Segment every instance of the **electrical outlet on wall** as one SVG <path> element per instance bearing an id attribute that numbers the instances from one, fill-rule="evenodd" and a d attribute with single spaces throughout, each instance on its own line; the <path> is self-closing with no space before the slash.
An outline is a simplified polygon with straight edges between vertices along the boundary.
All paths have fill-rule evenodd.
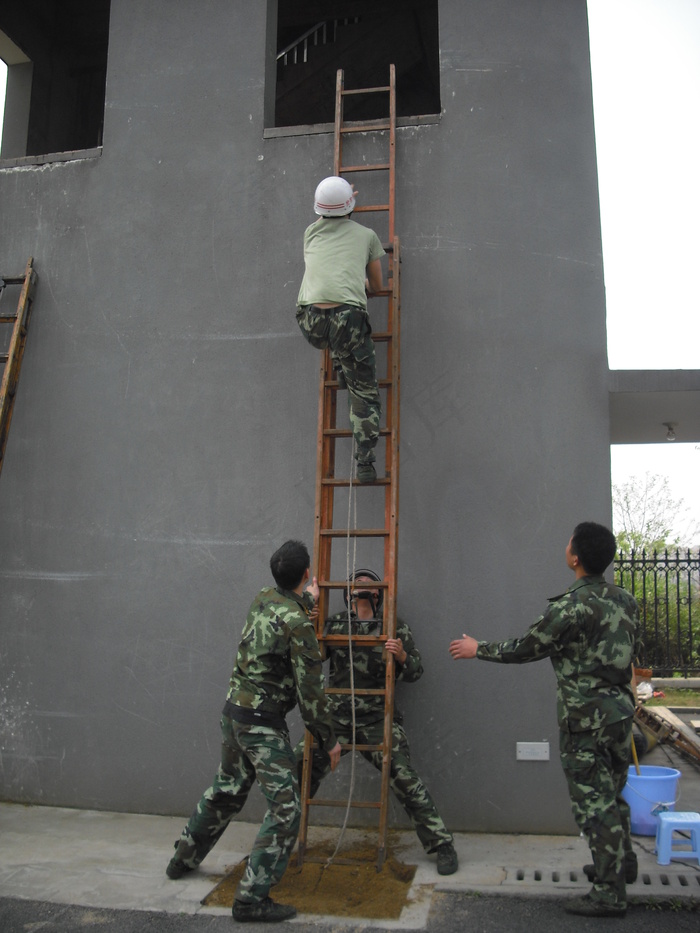
<path id="1" fill-rule="evenodd" d="M 548 741 L 540 742 L 516 742 L 516 760 L 527 761 L 550 761 L 550 746 Z"/>

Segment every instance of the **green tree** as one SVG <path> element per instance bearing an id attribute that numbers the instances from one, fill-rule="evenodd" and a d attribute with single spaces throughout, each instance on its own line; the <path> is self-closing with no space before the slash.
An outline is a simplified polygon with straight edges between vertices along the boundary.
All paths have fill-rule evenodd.
<path id="1" fill-rule="evenodd" d="M 674 499 L 670 490 L 668 477 L 647 472 L 642 477 L 634 476 L 622 485 L 612 485 L 613 513 L 613 530 L 617 537 L 619 549 L 625 552 L 645 550 L 649 552 L 682 547 L 687 549 L 700 534 L 700 523 L 690 516 L 690 509 L 685 504 L 683 499 Z"/>

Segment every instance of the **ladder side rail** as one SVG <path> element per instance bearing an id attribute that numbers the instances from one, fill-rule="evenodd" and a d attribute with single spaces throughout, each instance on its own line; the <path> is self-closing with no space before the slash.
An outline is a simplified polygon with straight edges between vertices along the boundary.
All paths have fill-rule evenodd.
<path id="1" fill-rule="evenodd" d="M 321 481 L 323 477 L 333 470 L 334 462 L 334 441 L 330 440 L 328 444 L 324 443 L 325 429 L 335 422 L 335 407 L 332 403 L 327 404 L 329 391 L 326 385 L 329 375 L 332 371 L 332 363 L 330 351 L 326 348 L 321 355 L 321 362 L 319 376 L 319 391 L 317 432 L 316 478 L 312 575 L 320 579 L 322 567 L 330 565 L 323 562 L 323 530 L 332 524 L 332 491 L 329 499 Z M 321 634 L 326 613 L 327 595 L 324 589 L 320 594 L 318 606 L 319 611 L 316 624 L 317 635 Z"/>
<path id="2" fill-rule="evenodd" d="M 334 374 L 331 351 L 328 349 L 323 352 L 322 393 L 325 416 L 323 420 L 322 432 L 316 441 L 321 451 L 321 473 L 317 475 L 317 490 L 320 496 L 319 540 L 314 542 L 314 554 L 317 561 L 316 576 L 320 582 L 331 565 L 331 555 L 332 541 L 323 535 L 324 530 L 333 526 L 334 508 L 334 492 L 332 487 L 323 483 L 324 478 L 334 475 L 336 456 L 335 434 L 337 421 L 337 381 L 331 386 Z M 317 630 L 320 637 L 323 632 L 324 622 L 328 615 L 329 590 L 324 586 L 320 588 L 317 622 Z"/>
<path id="3" fill-rule="evenodd" d="M 305 730 L 302 773 L 300 785 L 301 809 L 300 826 L 298 836 L 298 853 L 297 857 L 299 866 L 303 865 L 306 848 L 308 831 L 311 779 L 313 748 L 313 742 L 311 734 Z"/>
<path id="4" fill-rule="evenodd" d="M 391 243 L 394 243 L 395 231 L 395 163 L 396 141 L 396 81 L 395 64 L 390 64 L 390 92 L 389 96 L 390 112 L 390 120 L 389 161 L 390 165 L 389 174 L 389 186 L 390 190 L 389 199 L 390 206 L 389 217 L 389 227 L 388 238 Z M 390 264 L 393 258 L 394 257 L 390 257 Z"/>
<path id="5" fill-rule="evenodd" d="M 321 533 L 325 523 L 332 520 L 333 490 L 324 488 L 322 481 L 323 476 L 333 472 L 335 449 L 334 441 L 330 440 L 324 445 L 324 430 L 328 421 L 335 423 L 335 392 L 327 386 L 332 370 L 332 360 L 330 352 L 327 348 L 321 355 L 319 378 L 319 395 L 317 425 L 317 444 L 313 568 L 313 576 L 320 577 L 323 566 L 330 567 L 330 541 L 324 540 Z M 300 827 L 298 837 L 298 864 L 302 866 L 307 843 L 313 748 L 313 736 L 305 729 L 302 777 L 300 790 L 301 802 Z M 321 646 L 324 621 L 327 615 L 328 590 L 322 587 L 319 594 L 318 611 L 315 625 L 317 637 Z"/>
<path id="6" fill-rule="evenodd" d="M 385 610 L 384 633 L 390 638 L 396 638 L 397 610 L 398 531 L 399 397 L 400 304 L 399 299 L 400 288 L 399 265 L 400 256 L 398 238 L 393 238 L 392 263 L 392 291 L 388 301 L 388 328 L 393 336 L 388 345 L 388 357 L 387 364 L 390 370 L 387 374 L 391 382 L 391 390 L 386 394 L 391 402 L 387 415 L 392 429 L 387 442 L 387 459 L 389 463 L 391 481 L 385 490 L 385 524 L 391 532 L 385 543 L 385 576 L 389 577 Z M 386 854 L 386 842 L 388 827 L 388 797 L 390 788 L 395 682 L 395 667 L 393 655 L 387 657 L 385 682 L 384 739 L 382 773 L 381 800 L 385 804 L 380 813 L 379 843 L 377 861 L 378 868 L 382 867 Z"/>
<path id="7" fill-rule="evenodd" d="M 335 108 L 334 131 L 334 143 L 333 174 L 338 176 L 341 174 L 342 156 L 342 134 L 341 130 L 343 121 L 344 74 L 343 69 L 338 69 L 336 75 L 336 95 Z"/>
<path id="8" fill-rule="evenodd" d="M 0 387 L 0 404 L 4 403 L 6 393 L 13 394 L 13 386 L 11 382 L 11 374 L 16 368 L 17 357 L 21 363 L 21 353 L 24 347 L 24 341 L 31 311 L 33 285 L 35 277 L 32 265 L 34 259 L 30 258 L 27 265 L 19 298 L 16 313 L 13 317 L 14 321 L 8 347 L 7 360 Z"/>
<path id="9" fill-rule="evenodd" d="M 8 347 L 0 388 L 0 473 L 4 462 L 4 456 L 13 414 L 16 389 L 23 358 L 33 299 L 33 290 L 36 279 L 36 274 L 33 269 L 33 257 L 30 257 L 27 264 Z"/>
<path id="10" fill-rule="evenodd" d="M 392 293 L 389 301 L 390 305 L 391 348 L 390 359 L 391 371 L 387 375 L 391 382 L 391 433 L 388 442 L 391 446 L 390 455 L 392 473 L 390 490 L 391 500 L 390 510 L 394 529 L 395 547 L 398 547 L 399 486 L 400 417 L 400 249 L 399 238 L 395 236 L 392 253 L 393 268 L 392 283 Z M 396 566 L 398 555 L 397 549 L 392 556 L 391 566 L 394 570 L 395 577 L 393 581 L 394 593 L 396 590 Z"/>

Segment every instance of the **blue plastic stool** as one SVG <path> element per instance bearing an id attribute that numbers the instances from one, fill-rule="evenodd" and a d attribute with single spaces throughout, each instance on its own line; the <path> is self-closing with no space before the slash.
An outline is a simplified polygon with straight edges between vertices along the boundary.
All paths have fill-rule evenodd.
<path id="1" fill-rule="evenodd" d="M 657 854 L 657 864 L 662 865 L 669 865 L 672 859 L 697 859 L 700 865 L 700 813 L 694 812 L 682 812 L 666 811 L 658 814 L 658 824 L 655 849 Z M 689 831 L 691 840 L 675 840 L 677 843 L 681 842 L 686 845 L 690 841 L 691 849 L 678 850 L 673 848 L 673 833 L 682 830 Z"/>

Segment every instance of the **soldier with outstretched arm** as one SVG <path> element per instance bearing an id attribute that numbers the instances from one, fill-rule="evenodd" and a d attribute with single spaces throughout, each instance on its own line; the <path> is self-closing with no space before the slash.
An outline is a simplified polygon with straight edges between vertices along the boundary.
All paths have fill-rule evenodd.
<path id="1" fill-rule="evenodd" d="M 583 867 L 593 885 L 588 894 L 568 902 L 564 910 L 575 915 L 620 917 L 626 914 L 626 883 L 632 883 L 637 877 L 637 858 L 631 847 L 629 806 L 621 795 L 628 775 L 635 701 L 632 683 L 633 663 L 639 649 L 640 625 L 636 601 L 630 593 L 604 580 L 603 573 L 614 559 L 617 540 L 608 528 L 593 522 L 583 522 L 576 527 L 565 551 L 567 565 L 575 573 L 575 581 L 564 593 L 551 599 L 548 609 L 521 637 L 498 643 L 479 641 L 467 635 L 452 641 L 449 648 L 453 659 L 477 659 L 502 663 L 526 663 L 549 657 L 556 674 L 561 763 L 567 780 L 574 817 L 591 850 L 594 864 Z"/>

